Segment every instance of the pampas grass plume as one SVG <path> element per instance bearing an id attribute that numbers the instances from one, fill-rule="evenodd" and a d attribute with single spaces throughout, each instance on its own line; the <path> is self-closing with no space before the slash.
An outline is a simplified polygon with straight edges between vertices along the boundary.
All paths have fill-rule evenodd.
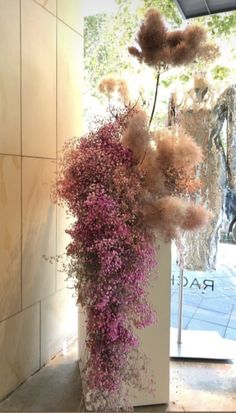
<path id="1" fill-rule="evenodd" d="M 129 91 L 127 83 L 124 79 L 118 79 L 117 82 L 117 90 L 122 100 L 126 105 L 128 104 L 130 100 Z"/>
<path id="2" fill-rule="evenodd" d="M 193 168 L 193 167 L 201 162 L 203 158 L 202 151 L 199 145 L 197 145 L 193 138 L 186 134 L 183 130 L 179 129 L 177 136 L 176 131 L 171 131 L 167 129 L 163 129 L 154 135 L 154 139 L 157 145 L 158 151 L 157 161 L 159 162 L 161 168 L 164 170 L 172 167 L 176 169 L 183 168 L 188 170 Z"/>
<path id="3" fill-rule="evenodd" d="M 122 138 L 122 144 L 133 151 L 134 159 L 138 162 L 144 155 L 148 145 L 151 137 L 148 128 L 148 117 L 145 111 L 140 110 L 130 118 L 127 128 Z"/>
<path id="4" fill-rule="evenodd" d="M 100 92 L 106 95 L 109 99 L 111 98 L 113 93 L 116 91 L 119 93 L 121 99 L 124 103 L 126 105 L 128 104 L 130 99 L 129 95 L 129 91 L 127 83 L 124 79 L 118 79 L 111 77 L 106 77 L 102 79 L 101 80 L 98 86 Z"/>
<path id="5" fill-rule="evenodd" d="M 190 231 L 198 229 L 201 227 L 205 226 L 209 220 L 212 216 L 212 214 L 202 206 L 196 205 L 194 203 L 190 203 L 187 208 L 184 221 L 183 221 L 182 225 L 182 229 L 186 230 L 190 230 Z"/>
<path id="6" fill-rule="evenodd" d="M 144 207 L 144 217 L 147 225 L 150 227 L 159 231 L 166 241 L 176 238 L 178 235 L 179 228 L 181 228 L 185 219 L 186 211 L 186 202 L 176 197 L 167 196 L 169 197 L 164 197 L 157 201 L 149 204 Z"/>
<path id="7" fill-rule="evenodd" d="M 98 88 L 100 92 L 109 96 L 110 97 L 113 92 L 114 94 L 114 92 L 116 88 L 116 80 L 112 77 L 106 77 L 102 79 L 101 78 L 100 84 L 99 82 Z"/>
<path id="8" fill-rule="evenodd" d="M 140 27 L 136 37 L 137 47 L 132 46 L 129 49 L 130 54 L 138 58 L 139 61 L 144 61 L 147 65 L 156 67 L 161 66 L 175 65 L 173 66 L 184 65 L 193 62 L 196 58 L 205 60 L 214 59 L 219 54 L 218 47 L 212 44 L 207 42 L 205 29 L 197 25 L 191 25 L 182 30 L 178 29 L 173 31 L 168 30 L 159 11 L 155 9 L 151 9 L 145 14 L 145 18 Z"/>
<path id="9" fill-rule="evenodd" d="M 202 72 L 198 72 L 194 74 L 194 79 L 193 77 L 194 83 L 194 87 L 195 89 L 199 89 L 203 90 L 207 88 L 208 88 L 209 84 L 206 74 Z"/>
<path id="10" fill-rule="evenodd" d="M 185 230 L 189 231 L 195 230 L 205 225 L 211 217 L 211 213 L 201 206 L 198 206 L 191 202 L 191 203 L 179 198 L 171 196 L 168 196 L 156 201 L 150 202 L 144 205 L 143 212 L 145 221 L 148 226 L 159 231 L 167 242 L 175 238 L 177 238 L 180 230 Z"/>
<path id="11" fill-rule="evenodd" d="M 174 165 L 174 167 L 178 169 L 179 168 L 191 169 L 198 164 L 203 161 L 203 156 L 201 147 L 195 142 L 193 138 L 182 132 L 180 136 L 178 138 L 177 142 L 175 146 Z"/>

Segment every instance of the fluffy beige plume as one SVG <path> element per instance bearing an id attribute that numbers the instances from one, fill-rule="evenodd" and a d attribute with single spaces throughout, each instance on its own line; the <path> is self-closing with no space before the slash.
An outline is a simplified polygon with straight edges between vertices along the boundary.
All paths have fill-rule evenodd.
<path id="1" fill-rule="evenodd" d="M 145 18 L 140 27 L 136 37 L 137 47 L 132 46 L 129 49 L 130 54 L 134 56 L 148 65 L 156 67 L 163 65 L 171 65 L 175 66 L 187 64 L 192 62 L 196 59 L 200 59 L 207 60 L 214 59 L 220 54 L 217 46 L 206 41 L 206 31 L 202 27 L 195 25 L 188 25 L 185 29 L 172 31 L 168 30 L 162 17 L 159 11 L 155 9 L 151 9 L 146 13 Z"/>
<path id="2" fill-rule="evenodd" d="M 116 82 L 115 78 L 111 77 L 106 77 L 102 79 L 101 80 L 99 83 L 98 88 L 101 93 L 105 94 L 110 97 L 114 92 L 116 88 Z"/>
<path id="3" fill-rule="evenodd" d="M 210 212 L 203 207 L 199 205 L 193 204 L 195 203 L 190 203 L 187 208 L 184 221 L 183 220 L 182 229 L 185 230 L 189 230 L 191 231 L 197 229 L 206 225 L 209 220 L 212 216 L 211 212 Z"/>
<path id="4" fill-rule="evenodd" d="M 195 143 L 193 139 L 182 131 L 178 135 L 173 131 L 166 129 L 162 129 L 152 134 L 152 137 L 156 145 L 155 149 L 149 147 L 146 153 L 146 156 L 141 166 L 143 171 L 145 174 L 145 179 L 148 190 L 159 197 L 162 196 L 193 193 L 201 186 L 195 175 L 195 166 L 199 164 L 202 160 L 202 152 L 200 147 Z"/>
<path id="5" fill-rule="evenodd" d="M 133 151 L 134 159 L 139 162 L 144 156 L 148 146 L 151 136 L 148 130 L 148 118 L 146 112 L 141 110 L 130 117 L 127 128 L 122 138 L 122 144 Z"/>
<path id="6" fill-rule="evenodd" d="M 194 88 L 197 89 L 203 90 L 207 88 L 209 85 L 209 81 L 208 81 L 206 73 L 200 72 L 196 72 L 194 75 L 193 79 L 194 81 Z"/>
<path id="7" fill-rule="evenodd" d="M 129 105 L 130 99 L 129 92 L 127 83 L 124 79 L 120 79 L 111 77 L 104 77 L 100 82 L 98 86 L 100 92 L 104 94 L 110 99 L 111 99 L 112 95 L 117 91 L 121 99 L 125 105 Z"/>
<path id="8" fill-rule="evenodd" d="M 207 223 L 210 217 L 209 212 L 204 208 L 175 197 L 169 196 L 155 201 L 144 204 L 143 212 L 146 224 L 150 227 L 159 231 L 167 242 L 168 241 L 177 238 L 180 230 L 194 230 L 199 228 Z"/>

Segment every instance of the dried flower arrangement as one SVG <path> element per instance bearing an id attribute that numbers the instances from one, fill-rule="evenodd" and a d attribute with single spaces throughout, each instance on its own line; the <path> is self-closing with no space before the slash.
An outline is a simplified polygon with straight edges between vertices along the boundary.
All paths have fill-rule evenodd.
<path id="1" fill-rule="evenodd" d="M 181 231 L 192 230 L 204 224 L 208 218 L 208 211 L 184 199 L 197 190 L 200 184 L 195 176 L 195 166 L 202 161 L 202 152 L 193 140 L 182 131 L 161 130 L 149 131 L 155 108 L 156 96 L 151 120 L 138 104 L 131 106 L 127 85 L 123 80 L 107 78 L 100 83 L 100 90 L 110 100 L 114 91 L 118 91 L 124 102 L 124 109 L 112 113 L 108 121 L 100 121 L 96 129 L 79 139 L 69 141 L 65 147 L 56 188 L 56 198 L 59 203 L 65 204 L 75 220 L 73 226 L 67 230 L 71 237 L 71 241 L 67 248 L 67 254 L 70 258 L 67 276 L 73 279 L 78 301 L 86 310 L 87 324 L 86 343 L 89 355 L 85 370 L 86 385 L 93 410 L 104 411 L 129 410 L 127 391 L 127 383 L 143 389 L 140 371 L 145 366 L 145 355 L 140 355 L 134 328 L 143 328 L 155 322 L 155 315 L 149 305 L 147 295 L 151 271 L 155 264 L 154 240 L 157 231 L 167 241 L 178 239 Z M 153 9 L 148 11 L 137 35 L 138 48 L 130 47 L 129 52 L 157 70 L 159 81 L 160 71 L 168 65 L 186 64 L 198 57 L 214 56 L 216 49 L 207 43 L 204 30 L 198 26 L 172 32 L 167 30 L 159 12 Z"/>
<path id="2" fill-rule="evenodd" d="M 214 58 L 218 55 L 218 48 L 213 44 L 207 42 L 205 30 L 201 27 L 196 25 L 187 26 L 184 30 L 176 30 L 172 31 L 168 30 L 160 13 L 155 9 L 150 9 L 146 14 L 144 22 L 141 25 L 137 35 L 136 40 L 138 47 L 129 47 L 129 53 L 150 66 L 156 67 L 168 65 L 175 66 L 188 64 L 200 57 L 201 58 L 207 60 Z"/>

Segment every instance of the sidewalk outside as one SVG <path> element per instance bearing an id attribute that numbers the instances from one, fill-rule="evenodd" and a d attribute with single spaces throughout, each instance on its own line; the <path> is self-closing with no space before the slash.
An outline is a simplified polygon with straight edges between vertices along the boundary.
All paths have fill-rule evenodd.
<path id="1" fill-rule="evenodd" d="M 236 244 L 232 244 L 220 243 L 219 248 L 218 261 L 216 270 L 204 272 L 184 270 L 184 293 L 183 316 L 183 328 L 190 330 L 203 330 L 216 331 L 224 338 L 236 340 Z M 171 327 L 177 327 L 178 321 L 178 300 L 179 288 L 178 283 L 179 269 L 176 263 L 176 255 L 173 247 L 171 289 Z"/>

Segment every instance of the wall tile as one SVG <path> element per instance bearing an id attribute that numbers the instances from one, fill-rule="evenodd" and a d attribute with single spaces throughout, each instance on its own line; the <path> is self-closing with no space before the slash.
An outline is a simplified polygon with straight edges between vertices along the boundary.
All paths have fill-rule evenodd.
<path id="1" fill-rule="evenodd" d="M 66 280 L 67 276 L 66 272 L 62 271 L 63 269 L 63 264 L 66 264 L 68 261 L 66 254 L 66 248 L 72 238 L 69 235 L 65 233 L 65 230 L 69 228 L 72 222 L 72 220 L 66 213 L 65 209 L 60 206 L 57 206 L 57 255 L 61 257 L 57 265 L 57 281 L 56 279 L 57 290 L 59 290 L 68 286 L 69 286 L 69 282 Z"/>
<path id="2" fill-rule="evenodd" d="M 19 15 L 20 17 L 19 0 L 0 0 L 0 48 L 1 52 L 0 67 L 0 122 L 1 126 L 0 131 L 0 153 L 16 154 L 20 154 L 21 147 L 20 136 L 20 22 Z"/>
<path id="3" fill-rule="evenodd" d="M 19 157 L 5 155 L 7 156 L 0 156 L 0 236 L 0 320 L 6 318 L 20 310 L 21 306 L 21 172 L 20 167 L 21 162 Z"/>
<path id="4" fill-rule="evenodd" d="M 1 399 L 14 389 L 32 374 L 39 368 L 39 305 L 37 304 L 0 323 L 0 364 L 1 368 L 0 381 L 0 399 Z"/>
<path id="5" fill-rule="evenodd" d="M 80 136 L 82 131 L 82 109 L 81 105 L 82 91 L 82 74 L 83 52 L 82 40 L 79 35 L 78 35 L 62 23 L 58 21 L 58 95 L 57 99 L 58 117 L 58 150 L 60 151 L 64 142 L 69 138 L 76 136 Z"/>
<path id="6" fill-rule="evenodd" d="M 61 350 L 62 350 L 66 337 L 70 337 L 77 334 L 77 308 L 74 300 L 72 297 L 72 290 L 64 289 L 49 297 L 42 301 L 41 306 L 41 365 L 45 364 L 51 357 Z"/>
<path id="7" fill-rule="evenodd" d="M 47 13 L 32 0 L 22 0 L 22 145 L 23 155 L 47 157 L 55 157 L 56 145 L 56 40 L 56 18 L 49 13 Z"/>
<path id="8" fill-rule="evenodd" d="M 83 15 L 82 0 L 57 0 L 57 13 L 58 17 L 82 35 L 83 35 Z"/>
<path id="9" fill-rule="evenodd" d="M 52 13 L 56 15 L 56 0 L 36 0 L 38 3 L 46 9 L 50 11 Z"/>
<path id="10" fill-rule="evenodd" d="M 55 178 L 55 162 L 48 160 L 28 158 L 23 158 L 23 174 L 22 183 L 23 191 L 22 195 L 23 201 L 23 232 L 22 239 L 23 245 L 22 258 L 23 272 L 22 276 L 23 284 L 23 307 L 28 306 L 51 294 L 55 291 L 55 261 L 51 263 L 42 256 L 46 255 L 48 257 L 56 255 L 56 208 L 50 199 L 50 195 L 52 188 L 52 184 Z"/>

